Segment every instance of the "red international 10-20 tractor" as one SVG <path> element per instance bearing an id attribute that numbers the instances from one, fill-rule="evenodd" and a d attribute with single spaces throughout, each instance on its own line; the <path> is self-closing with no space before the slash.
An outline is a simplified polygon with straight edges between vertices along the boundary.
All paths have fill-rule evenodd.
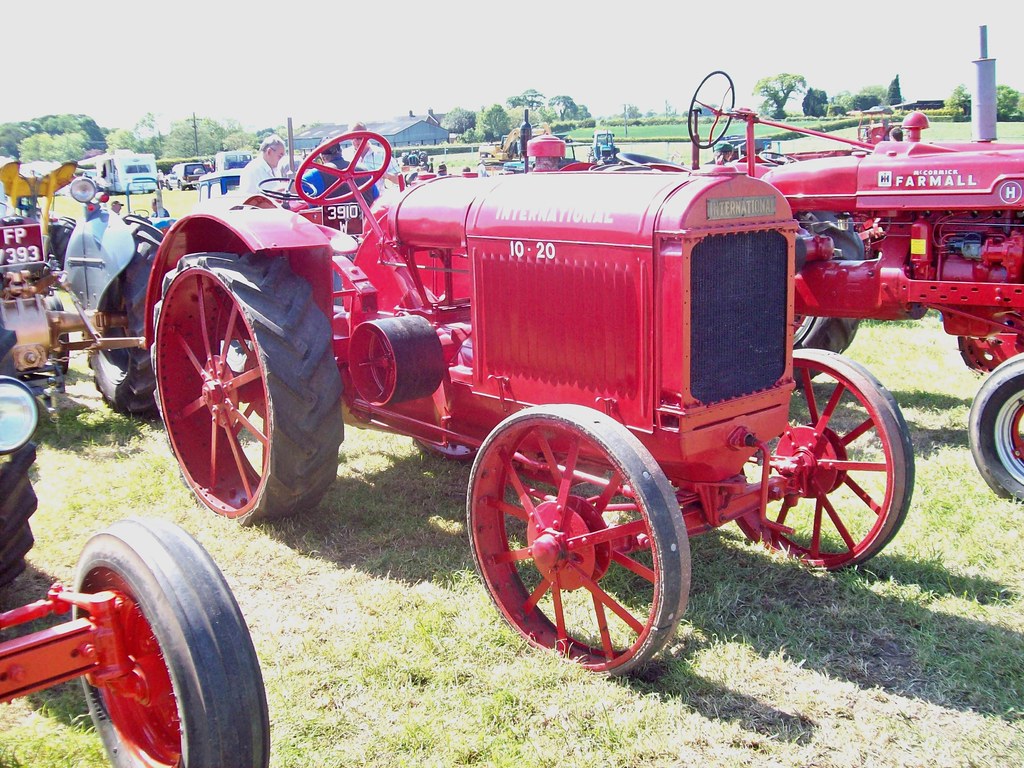
<path id="1" fill-rule="evenodd" d="M 386 168 L 392 150 L 376 133 L 356 132 L 338 137 L 305 160 L 297 173 L 298 194 L 321 221 L 328 206 L 359 204 L 366 219 L 360 241 L 279 206 L 227 202 L 177 221 L 158 248 L 147 294 L 154 311 L 148 329 L 162 419 L 185 480 L 205 507 L 246 522 L 313 509 L 335 477 L 343 424 L 398 432 L 447 457 L 473 459 L 465 522 L 478 572 L 503 618 L 532 645 L 554 650 L 594 670 L 625 674 L 670 643 L 687 603 L 690 579 L 688 537 L 735 521 L 747 537 L 829 570 L 865 562 L 893 538 L 909 508 L 915 467 L 906 427 L 896 402 L 866 370 L 840 356 L 816 350 L 792 353 L 794 261 L 801 235 L 785 196 L 760 179 L 735 173 L 533 173 L 485 178 L 441 177 L 382 194 L 371 209 L 366 199 Z"/>

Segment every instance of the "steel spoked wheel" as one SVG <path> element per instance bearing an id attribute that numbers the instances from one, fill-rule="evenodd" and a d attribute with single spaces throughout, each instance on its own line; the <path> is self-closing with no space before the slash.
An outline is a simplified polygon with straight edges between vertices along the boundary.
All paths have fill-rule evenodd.
<path id="1" fill-rule="evenodd" d="M 314 303 L 309 284 L 292 273 L 283 259 L 223 254 L 202 254 L 183 258 L 176 273 L 165 278 L 163 301 L 157 306 L 156 341 L 153 349 L 160 407 L 169 440 L 187 482 L 202 503 L 219 515 L 249 521 L 289 514 L 298 509 L 314 507 L 336 475 L 338 450 L 344 432 L 340 404 L 341 381 L 332 351 L 330 324 Z"/>
<path id="2" fill-rule="evenodd" d="M 792 401 L 789 430 L 778 440 L 771 457 L 772 468 L 786 479 L 783 498 L 768 510 L 768 524 L 748 518 L 738 521 L 742 530 L 750 537 L 811 564 L 833 570 L 862 563 L 880 552 L 898 531 L 909 509 L 914 481 L 913 451 L 906 424 L 893 396 L 864 367 L 832 353 L 819 350 L 799 350 L 794 353 L 794 375 L 797 385 Z"/>
<path id="3" fill-rule="evenodd" d="M 503 421 L 482 444 L 472 469 L 467 508 L 467 523 L 478 572 L 503 618 L 534 646 L 551 649 L 600 673 L 623 674 L 645 663 L 671 639 L 687 603 L 690 579 L 690 556 L 687 536 L 673 489 L 653 458 L 634 435 L 609 417 L 583 406 L 561 406 L 527 408 Z"/>
<path id="4" fill-rule="evenodd" d="M 82 681 L 92 719 L 113 764 L 120 767 L 209 766 L 233 765 L 260 768 L 269 763 L 269 719 L 262 674 L 247 626 L 225 580 L 206 551 L 180 528 L 164 521 L 125 520 L 90 538 L 79 560 L 75 589 L 82 593 L 115 592 L 117 599 L 112 628 L 123 642 L 124 655 L 132 664 L 126 674 Z"/>
<path id="5" fill-rule="evenodd" d="M 969 419 L 968 435 L 973 458 L 984 480 L 995 493 L 1002 497 L 1024 500 L 1024 433 L 1021 428 L 1024 417 L 1024 355 L 1009 359 L 994 369 L 984 381 L 973 401 Z"/>

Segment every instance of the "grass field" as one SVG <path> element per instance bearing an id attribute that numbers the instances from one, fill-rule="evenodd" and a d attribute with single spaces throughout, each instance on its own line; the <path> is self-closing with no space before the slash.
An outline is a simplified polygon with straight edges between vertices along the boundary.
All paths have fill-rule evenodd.
<path id="1" fill-rule="evenodd" d="M 55 418 L 42 426 L 35 482 L 41 505 L 33 520 L 37 541 L 28 572 L 0 594 L 0 609 L 38 600 L 53 579 L 68 580 L 88 534 L 129 514 L 176 521 L 200 540 L 223 568 L 250 626 L 266 681 L 271 716 L 273 766 L 775 766 L 1017 766 L 1024 762 L 1024 539 L 1024 513 L 1019 505 L 996 498 L 982 482 L 968 452 L 964 424 L 979 379 L 961 364 L 954 341 L 930 315 L 920 322 L 863 323 L 849 354 L 869 367 L 897 396 L 911 429 L 917 458 L 917 484 L 911 511 L 900 533 L 882 554 L 856 571 L 832 574 L 811 571 L 747 543 L 733 526 L 692 540 L 693 584 L 689 609 L 675 640 L 644 675 L 629 679 L 601 678 L 527 646 L 503 625 L 474 573 L 464 526 L 467 466 L 424 455 L 407 439 L 349 428 L 341 453 L 337 480 L 319 507 L 289 521 L 243 528 L 200 510 L 180 481 L 160 424 L 116 416 L 100 402 L 81 358 L 74 361 L 70 386 Z M 77 686 L 69 683 L 0 708 L 0 768 L 107 765 Z"/>

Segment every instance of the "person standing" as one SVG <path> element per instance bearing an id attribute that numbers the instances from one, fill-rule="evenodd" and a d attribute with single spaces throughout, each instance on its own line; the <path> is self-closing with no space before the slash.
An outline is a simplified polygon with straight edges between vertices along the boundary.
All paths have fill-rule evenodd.
<path id="1" fill-rule="evenodd" d="M 384 151 L 382 147 L 373 143 L 369 148 L 360 165 L 374 170 L 383 165 Z M 393 152 L 387 168 L 383 176 L 383 180 L 396 185 L 399 183 L 399 177 L 401 173 L 401 167 Z M 365 122 L 358 121 L 351 126 L 351 131 L 368 131 Z M 347 147 L 344 149 L 347 161 L 351 159 L 354 148 Z"/>
<path id="2" fill-rule="evenodd" d="M 256 194 L 260 192 L 259 184 L 268 179 L 278 177 L 277 168 L 286 154 L 284 140 L 275 134 L 271 134 L 262 140 L 259 150 L 259 155 L 248 162 L 240 174 L 239 191 L 245 194 Z"/>

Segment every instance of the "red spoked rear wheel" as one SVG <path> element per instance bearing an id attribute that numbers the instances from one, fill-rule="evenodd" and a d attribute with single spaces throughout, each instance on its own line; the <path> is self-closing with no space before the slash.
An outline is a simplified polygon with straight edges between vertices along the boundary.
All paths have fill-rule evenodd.
<path id="1" fill-rule="evenodd" d="M 183 258 L 176 272 L 165 278 L 163 299 L 157 308 L 156 339 L 153 349 L 160 407 L 168 437 L 187 483 L 204 505 L 222 516 L 248 521 L 289 514 L 298 509 L 314 507 L 336 474 L 343 427 L 340 405 L 340 377 L 332 351 L 330 325 L 313 301 L 309 284 L 292 273 L 284 259 L 226 254 L 199 254 Z"/>
<path id="2" fill-rule="evenodd" d="M 551 649 L 596 671 L 621 675 L 645 663 L 671 639 L 687 603 L 690 578 L 688 539 L 673 489 L 647 450 L 625 427 L 601 413 L 585 407 L 567 405 L 529 408 L 506 419 L 491 433 L 479 451 L 472 470 L 466 518 L 478 571 L 503 618 L 532 645 Z"/>
<path id="3" fill-rule="evenodd" d="M 899 529 L 909 509 L 914 481 L 914 458 L 908 430 L 895 399 L 865 368 L 836 354 L 818 350 L 796 350 L 793 363 L 797 387 L 793 396 L 789 429 L 778 440 L 771 457 L 772 468 L 786 479 L 785 496 L 768 511 L 768 525 L 749 517 L 737 521 L 748 537 L 814 565 L 832 570 L 863 563 L 881 551 Z"/>

